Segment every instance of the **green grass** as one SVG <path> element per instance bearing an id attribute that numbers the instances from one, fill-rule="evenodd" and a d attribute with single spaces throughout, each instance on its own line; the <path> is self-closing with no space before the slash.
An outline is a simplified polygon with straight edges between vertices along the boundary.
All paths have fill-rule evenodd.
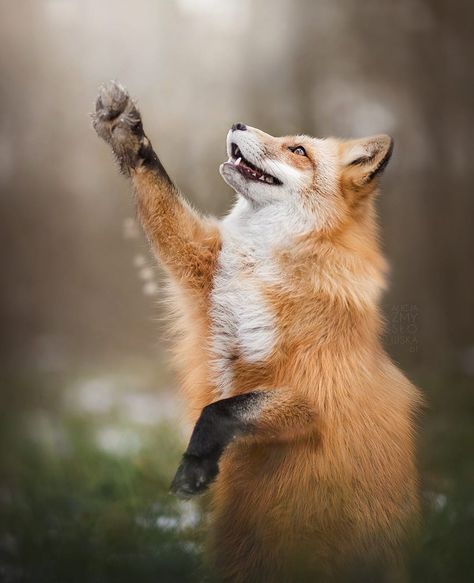
<path id="1" fill-rule="evenodd" d="M 0 581 L 31 581 L 35 583 L 162 581 L 196 581 L 199 573 L 200 557 L 200 511 L 193 503 L 180 503 L 168 491 L 170 480 L 176 468 L 183 446 L 174 425 L 167 421 L 160 422 L 156 427 L 129 426 L 114 415 L 88 415 L 71 412 L 53 415 L 43 410 L 17 411 L 12 415 L 2 415 L 2 475 L 0 495 Z M 98 438 L 106 428 L 110 433 L 111 422 L 118 432 L 140 437 L 139 446 L 132 441 L 133 448 L 101 447 Z"/>
<path id="2" fill-rule="evenodd" d="M 424 526 L 421 549 L 415 559 L 412 571 L 414 581 L 436 583 L 451 581 L 460 582 L 474 581 L 474 555 L 473 551 L 474 529 L 474 390 L 472 379 L 456 375 L 441 375 L 420 379 L 419 384 L 425 388 L 427 406 L 420 429 L 420 460 L 424 505 Z"/>
<path id="3" fill-rule="evenodd" d="M 69 405 L 71 388 L 52 384 L 15 380 L 1 388 L 7 398 L 1 414 L 0 557 L 0 582 L 64 583 L 127 582 L 188 582 L 202 580 L 201 562 L 203 531 L 200 508 L 193 503 L 180 503 L 167 492 L 184 445 L 172 420 L 163 419 L 156 423 L 139 423 L 130 419 L 115 403 L 120 401 L 122 388 L 110 396 L 110 406 L 93 412 Z M 472 387 L 466 378 L 418 379 L 427 394 L 429 407 L 425 413 L 421 435 L 420 452 L 425 508 L 425 524 L 421 547 L 412 564 L 412 580 L 419 582 L 472 581 L 474 572 L 472 542 L 474 535 L 473 461 L 474 417 Z"/>

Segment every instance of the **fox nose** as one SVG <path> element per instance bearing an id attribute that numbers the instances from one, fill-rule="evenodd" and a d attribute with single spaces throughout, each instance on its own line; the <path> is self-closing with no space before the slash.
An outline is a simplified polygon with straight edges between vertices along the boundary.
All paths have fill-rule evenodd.
<path id="1" fill-rule="evenodd" d="M 240 130 L 241 131 L 246 131 L 247 129 L 246 125 L 240 122 L 239 122 L 232 125 L 231 130 L 234 131 Z"/>

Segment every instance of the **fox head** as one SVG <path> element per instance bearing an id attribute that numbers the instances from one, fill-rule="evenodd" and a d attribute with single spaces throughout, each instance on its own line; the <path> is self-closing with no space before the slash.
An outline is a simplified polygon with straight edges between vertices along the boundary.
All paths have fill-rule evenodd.
<path id="1" fill-rule="evenodd" d="M 355 140 L 319 139 L 303 135 L 280 137 L 275 137 L 255 128 L 239 123 L 233 125 L 227 136 L 228 161 L 221 165 L 220 172 L 225 181 L 254 209 L 271 206 L 300 217 L 307 228 L 331 231 L 349 217 L 356 217 L 370 201 L 376 189 L 379 177 L 389 161 L 393 147 L 393 140 L 387 135 L 379 135 Z"/>

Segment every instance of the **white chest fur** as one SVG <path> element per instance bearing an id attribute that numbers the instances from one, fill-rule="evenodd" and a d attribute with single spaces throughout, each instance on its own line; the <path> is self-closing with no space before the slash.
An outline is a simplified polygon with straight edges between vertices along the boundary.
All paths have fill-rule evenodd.
<path id="1" fill-rule="evenodd" d="M 237 238 L 228 237 L 224 242 L 219 259 L 219 266 L 215 276 L 211 302 L 211 349 L 217 387 L 223 395 L 229 394 L 232 389 L 232 361 L 237 357 L 248 363 L 263 361 L 269 357 L 274 346 L 276 334 L 274 317 L 264 297 L 265 282 L 259 262 L 262 260 L 252 248 L 242 248 L 242 241 Z"/>
<path id="2" fill-rule="evenodd" d="M 278 331 L 274 314 L 266 296 L 266 290 L 281 283 L 282 278 L 275 256 L 277 249 L 291 241 L 291 236 L 287 228 L 291 223 L 287 209 L 274 207 L 257 212 L 248 206 L 246 201 L 240 200 L 232 212 L 221 224 L 222 247 L 214 280 L 211 298 L 211 333 L 210 344 L 212 365 L 214 372 L 216 386 L 221 396 L 229 395 L 233 388 L 233 361 L 238 358 L 247 363 L 264 362 L 271 354 L 277 341 Z"/>

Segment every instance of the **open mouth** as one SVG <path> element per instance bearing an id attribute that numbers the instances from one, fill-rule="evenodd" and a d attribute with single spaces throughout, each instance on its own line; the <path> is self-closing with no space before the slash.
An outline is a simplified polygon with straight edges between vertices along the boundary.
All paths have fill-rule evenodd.
<path id="1" fill-rule="evenodd" d="M 231 156 L 232 162 L 237 170 L 244 176 L 249 179 L 275 185 L 281 185 L 282 183 L 279 179 L 269 174 L 265 173 L 262 169 L 258 168 L 253 164 L 244 158 L 237 144 L 233 143 L 231 145 Z"/>

